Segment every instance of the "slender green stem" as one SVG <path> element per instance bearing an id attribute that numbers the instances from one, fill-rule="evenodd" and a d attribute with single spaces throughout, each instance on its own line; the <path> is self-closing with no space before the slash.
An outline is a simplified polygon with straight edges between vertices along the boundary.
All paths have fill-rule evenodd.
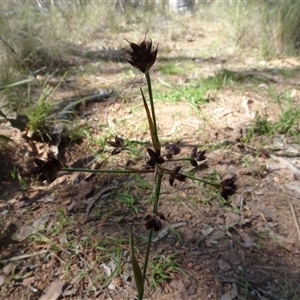
<path id="1" fill-rule="evenodd" d="M 156 149 L 155 145 L 153 145 L 155 148 L 155 150 L 160 150 L 160 145 L 159 141 L 157 128 L 156 117 L 154 103 L 153 97 L 152 90 L 151 80 L 149 71 L 148 70 L 145 74 L 147 82 L 149 96 L 151 109 L 152 117 L 154 128 L 154 132 L 157 145 L 158 148 L 159 146 L 159 149 Z"/>
<path id="2" fill-rule="evenodd" d="M 146 157 L 144 153 L 142 153 L 139 151 L 133 149 L 127 148 L 125 150 L 130 152 L 133 153 L 134 153 L 140 156 L 145 157 Z"/>
<path id="3" fill-rule="evenodd" d="M 169 162 L 182 161 L 189 161 L 192 159 L 188 158 L 180 158 L 178 159 L 171 159 L 165 160 L 165 162 Z M 162 155 L 165 156 L 167 155 Z"/>
<path id="4" fill-rule="evenodd" d="M 216 188 L 218 188 L 220 185 L 217 183 L 210 182 L 196 177 L 191 176 L 187 174 L 185 174 L 186 177 L 192 180 L 198 181 L 208 185 L 212 186 Z"/>
<path id="5" fill-rule="evenodd" d="M 149 170 L 117 170 L 99 169 L 93 169 L 75 168 L 63 168 L 62 171 L 69 172 L 79 172 L 96 173 L 104 173 L 119 174 L 123 174 L 140 173 L 149 173 Z M 153 172 L 152 170 L 151 172 Z"/>
<path id="6" fill-rule="evenodd" d="M 163 176 L 162 173 L 159 173 L 157 177 L 156 185 L 155 190 L 154 198 L 153 213 L 156 214 L 158 213 L 158 205 L 160 193 L 161 185 Z M 152 227 L 149 232 L 147 248 L 144 266 L 143 273 L 143 278 L 145 281 L 146 275 L 150 251 L 152 241 L 153 229 Z"/>
<path id="7" fill-rule="evenodd" d="M 160 193 L 161 186 L 163 175 L 161 172 L 159 172 L 157 178 L 155 193 L 153 209 L 153 213 L 156 214 L 158 213 L 158 205 Z"/>
<path id="8" fill-rule="evenodd" d="M 153 146 L 156 151 L 159 150 L 160 152 L 160 144 L 158 136 L 158 132 L 157 127 L 155 110 L 153 97 L 152 90 L 151 80 L 149 71 L 148 70 L 145 74 L 147 82 L 150 102 L 151 112 L 152 116 L 153 126 L 151 126 L 150 122 L 149 124 L 150 128 L 151 131 L 151 127 L 153 127 L 154 132 L 154 135 Z M 153 213 L 156 214 L 158 213 L 158 205 L 160 193 L 163 174 L 160 171 L 156 165 L 156 171 L 158 171 L 154 197 L 153 209 Z M 153 232 L 153 228 L 151 228 L 149 232 L 147 248 L 143 271 L 143 279 L 145 282 L 147 270 L 152 240 Z"/>
<path id="9" fill-rule="evenodd" d="M 145 282 L 147 270 L 149 258 L 150 251 L 152 240 L 153 232 L 153 228 L 151 228 L 149 232 L 148 239 L 146 255 L 145 260 L 143 271 L 143 279 Z"/>

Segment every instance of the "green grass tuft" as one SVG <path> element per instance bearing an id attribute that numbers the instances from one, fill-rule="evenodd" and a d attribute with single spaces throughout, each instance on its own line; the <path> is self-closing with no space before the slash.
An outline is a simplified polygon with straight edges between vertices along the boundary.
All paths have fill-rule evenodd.
<path id="1" fill-rule="evenodd" d="M 197 108 L 202 105 L 210 101 L 209 100 L 208 93 L 217 91 L 228 84 L 230 80 L 231 76 L 225 71 L 219 73 L 215 76 L 203 79 L 198 82 L 194 84 L 190 84 L 185 86 L 180 86 L 170 92 L 166 92 L 156 95 L 156 98 L 158 101 L 175 103 L 183 101 L 188 103 Z"/>
<path id="2" fill-rule="evenodd" d="M 170 64 L 161 65 L 158 69 L 162 74 L 167 75 L 183 75 L 187 73 L 186 69 L 182 66 L 169 63 Z"/>

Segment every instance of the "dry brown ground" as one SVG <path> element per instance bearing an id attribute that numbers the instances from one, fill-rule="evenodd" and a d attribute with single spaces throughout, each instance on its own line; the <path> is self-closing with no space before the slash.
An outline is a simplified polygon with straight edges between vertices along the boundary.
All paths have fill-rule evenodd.
<path id="1" fill-rule="evenodd" d="M 165 36 L 155 25 L 149 36 L 161 44 L 157 62 L 152 73 L 152 81 L 161 83 L 160 89 L 167 90 L 165 83 L 174 87 L 186 84 L 202 76 L 206 77 L 216 74 L 224 68 L 241 72 L 252 72 L 255 67 L 260 75 L 258 83 L 239 80 L 219 91 L 207 95 L 208 103 L 201 107 L 201 113 L 184 101 L 173 103 L 158 102 L 156 109 L 162 142 L 178 142 L 186 155 L 194 145 L 207 150 L 208 165 L 196 175 L 207 179 L 234 173 L 238 176 L 238 192 L 228 201 L 223 201 L 214 190 L 189 181 L 170 187 L 167 178 L 164 179 L 159 208 L 168 219 L 162 226 L 171 230 L 152 244 L 151 259 L 170 268 L 164 271 L 170 278 L 156 287 L 146 287 L 146 299 L 164 299 L 169 300 L 198 299 L 300 299 L 299 220 L 300 216 L 299 191 L 299 144 L 281 134 L 269 139 L 259 136 L 246 143 L 241 142 L 242 135 L 250 128 L 256 112 L 266 112 L 275 119 L 278 110 L 268 97 L 266 89 L 271 86 L 279 91 L 286 90 L 293 94 L 294 101 L 299 103 L 299 85 L 294 84 L 300 78 L 298 73 L 287 82 L 277 71 L 281 69 L 292 70 L 299 68 L 300 60 L 288 58 L 262 63 L 255 58 L 235 57 L 222 34 L 222 24 L 196 21 L 192 24 L 182 19 L 176 26 L 183 25 Z M 2 180 L 1 216 L 3 227 L 0 242 L 1 252 L 0 299 L 135 299 L 135 291 L 130 262 L 127 227 L 132 226 L 138 249 L 138 257 L 141 264 L 145 255 L 147 233 L 144 227 L 144 218 L 151 210 L 152 176 L 143 176 L 141 180 L 134 176 L 96 176 L 63 173 L 51 186 L 40 186 L 28 181 L 26 189 L 22 190 L 16 181 Z M 138 89 L 145 84 L 141 76 L 122 60 L 110 61 L 106 59 L 96 58 L 96 50 L 108 45 L 113 49 L 119 47 L 120 37 L 105 41 L 98 40 L 87 46 L 95 55 L 88 59 L 77 58 L 80 64 L 80 76 L 76 75 L 76 63 L 57 95 L 61 98 L 107 88 L 113 88 L 117 91 L 107 102 L 93 103 L 81 108 L 77 121 L 88 124 L 90 137 L 79 144 L 72 144 L 61 149 L 60 157 L 67 166 L 82 167 L 108 148 L 90 142 L 104 137 L 117 135 L 139 142 L 142 150 L 148 140 L 147 125 Z M 13 162 L 24 174 L 32 165 L 34 157 L 43 157 L 48 149 L 42 142 L 25 141 L 19 133 L 1 125 L 3 132 L 11 132 L 15 137 L 4 159 L 3 168 L 9 168 Z M 166 62 L 189 69 L 184 75 L 164 75 L 158 68 Z M 86 200 L 101 191 L 108 191 L 92 209 L 91 218 L 86 218 Z M 128 193 L 135 201 L 133 208 L 116 200 L 115 187 Z M 120 36 L 134 40 L 143 36 L 142 29 L 132 31 Z M 95 167 L 109 167 L 109 163 L 105 160 Z M 126 156 L 112 160 L 119 163 L 126 162 Z M 149 282 L 155 268 L 155 264 L 149 268 Z M 166 263 L 171 257 L 174 263 Z M 276 80 L 271 81 L 265 74 Z"/>

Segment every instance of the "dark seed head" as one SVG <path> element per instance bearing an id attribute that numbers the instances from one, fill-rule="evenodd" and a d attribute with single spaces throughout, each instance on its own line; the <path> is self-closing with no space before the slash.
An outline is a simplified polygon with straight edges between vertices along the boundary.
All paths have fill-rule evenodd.
<path id="1" fill-rule="evenodd" d="M 115 141 L 108 141 L 107 143 L 111 146 L 115 148 L 112 152 L 111 154 L 113 155 L 117 155 L 118 154 L 124 150 L 126 150 L 125 143 L 124 145 L 124 140 L 121 138 L 117 136 L 115 136 Z"/>
<path id="2" fill-rule="evenodd" d="M 157 232 L 161 230 L 162 226 L 162 224 L 159 218 L 153 217 L 149 219 L 148 219 L 145 225 L 147 230 L 151 229 L 152 227 L 156 233 Z"/>
<path id="3" fill-rule="evenodd" d="M 148 42 L 145 38 L 140 44 L 136 44 L 128 41 L 129 40 L 125 40 L 128 42 L 131 49 L 122 48 L 123 52 L 127 55 L 127 61 L 134 67 L 138 69 L 143 73 L 144 73 L 148 72 L 153 65 L 155 63 L 158 50 L 158 46 L 154 47 L 151 38 Z"/>
<path id="4" fill-rule="evenodd" d="M 237 189 L 237 185 L 235 184 L 236 178 L 237 180 L 236 175 L 227 178 L 221 182 L 221 196 L 226 200 L 228 200 L 229 196 L 231 196 L 235 194 Z"/>
<path id="5" fill-rule="evenodd" d="M 175 155 L 179 154 L 181 151 L 181 150 L 177 145 L 173 144 L 171 145 L 167 145 L 165 148 L 165 149 L 168 154 Z"/>
<path id="6" fill-rule="evenodd" d="M 37 167 L 34 168 L 29 172 L 34 175 L 39 175 L 38 180 L 41 182 L 47 181 L 49 184 L 54 181 L 57 177 L 59 172 L 63 169 L 63 167 L 62 163 L 58 160 L 56 158 L 52 152 L 49 152 L 45 161 L 37 158 L 34 161 Z"/>
<path id="7" fill-rule="evenodd" d="M 165 161 L 163 157 L 161 157 L 161 153 L 160 150 L 155 151 L 151 150 L 153 149 L 147 148 L 147 151 L 150 157 L 150 158 L 147 163 L 150 167 L 154 167 L 156 163 L 157 164 L 163 164 Z"/>

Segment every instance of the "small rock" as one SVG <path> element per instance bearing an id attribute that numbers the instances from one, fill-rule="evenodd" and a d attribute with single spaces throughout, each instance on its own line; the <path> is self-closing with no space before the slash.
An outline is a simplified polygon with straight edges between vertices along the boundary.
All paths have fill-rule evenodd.
<path id="1" fill-rule="evenodd" d="M 222 259 L 218 259 L 218 265 L 220 269 L 220 270 L 225 271 L 227 271 L 231 269 L 231 267 L 230 263 Z"/>
<path id="2" fill-rule="evenodd" d="M 294 248 L 294 244 L 286 244 L 285 247 L 289 252 L 292 252 Z"/>
<path id="3" fill-rule="evenodd" d="M 189 214 L 185 214 L 183 218 L 185 222 L 186 221 L 187 221 L 191 219 L 193 217 Z"/>
<path id="4" fill-rule="evenodd" d="M 202 235 L 207 236 L 214 231 L 213 227 L 208 227 L 205 229 L 201 230 Z"/>
<path id="5" fill-rule="evenodd" d="M 187 267 L 190 269 L 192 269 L 194 266 L 194 264 L 192 263 L 188 263 Z"/>
<path id="6" fill-rule="evenodd" d="M 240 218 L 240 216 L 232 212 L 227 212 L 225 218 L 225 224 L 226 226 L 230 226 L 236 223 L 238 223 L 238 222 Z"/>
<path id="7" fill-rule="evenodd" d="M 195 267 L 194 265 L 194 270 L 197 271 L 198 271 L 202 268 L 201 267 L 200 265 L 196 265 Z"/>
<path id="8" fill-rule="evenodd" d="M 285 186 L 286 187 L 291 190 L 298 194 L 299 197 L 300 191 L 300 186 L 299 182 L 288 182 L 290 183 L 286 183 Z"/>
<path id="9" fill-rule="evenodd" d="M 235 299 L 238 295 L 237 287 L 235 283 L 233 283 L 232 286 L 231 290 L 221 296 L 220 300 L 231 300 Z"/>
<path id="10" fill-rule="evenodd" d="M 5 283 L 7 279 L 8 278 L 4 275 L 0 275 L 0 286 L 3 286 Z"/>
<path id="11" fill-rule="evenodd" d="M 50 217 L 50 215 L 49 214 L 45 214 L 40 217 L 41 218 L 36 219 L 32 225 L 25 225 L 20 228 L 19 229 L 16 233 L 15 235 L 15 239 L 20 242 L 24 240 L 29 236 L 44 228 Z"/>
<path id="12" fill-rule="evenodd" d="M 32 225 L 25 225 L 23 226 L 17 231 L 15 235 L 15 239 L 20 242 L 26 239 L 27 237 L 36 232 L 36 231 Z"/>
<path id="13" fill-rule="evenodd" d="M 262 89 L 266 89 L 267 90 L 269 88 L 267 84 L 263 83 L 259 84 L 258 87 Z"/>
<path id="14" fill-rule="evenodd" d="M 205 244 L 209 247 L 213 246 L 214 245 L 218 244 L 218 241 L 222 238 L 224 237 L 225 233 L 224 231 L 218 230 L 214 230 L 208 237 L 205 242 Z"/>
<path id="15" fill-rule="evenodd" d="M 282 135 L 278 136 L 273 137 L 273 141 L 272 142 L 274 147 L 276 147 L 278 149 L 284 149 L 286 148 L 286 144 L 285 137 Z"/>
<path id="16" fill-rule="evenodd" d="M 187 296 L 190 296 L 196 294 L 196 290 L 195 287 L 191 286 L 187 289 L 186 294 L 187 292 Z"/>

